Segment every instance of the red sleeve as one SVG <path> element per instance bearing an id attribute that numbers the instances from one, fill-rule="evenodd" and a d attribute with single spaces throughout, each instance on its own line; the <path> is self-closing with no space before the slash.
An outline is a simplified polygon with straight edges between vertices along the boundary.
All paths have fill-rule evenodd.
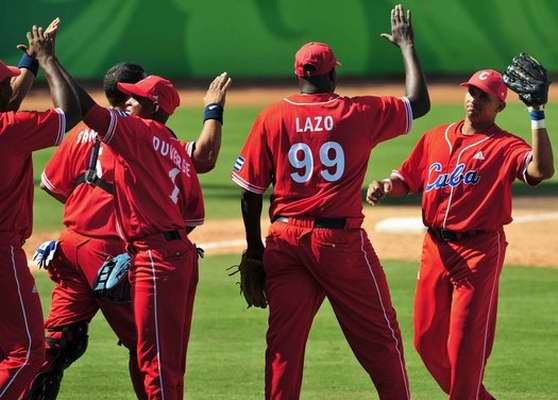
<path id="1" fill-rule="evenodd" d="M 411 131 L 413 118 L 412 111 L 409 100 L 405 97 L 394 97 L 388 96 L 384 97 L 366 96 L 353 99 L 362 105 L 366 114 L 366 126 L 370 127 L 372 143 L 374 145 Z"/>
<path id="2" fill-rule="evenodd" d="M 422 191 L 425 183 L 424 179 L 427 172 L 427 157 L 428 153 L 427 144 L 427 136 L 425 133 L 418 141 L 406 160 L 404 161 L 399 169 L 392 172 L 392 176 L 398 177 L 408 185 L 411 193 L 417 193 Z"/>
<path id="3" fill-rule="evenodd" d="M 508 165 L 507 169 L 513 179 L 517 178 L 526 183 L 532 185 L 537 185 L 541 180 L 536 180 L 528 179 L 527 170 L 528 165 L 532 159 L 532 147 L 521 138 L 513 136 L 511 142 L 507 147 L 507 156 L 506 158 Z"/>
<path id="4" fill-rule="evenodd" d="M 84 122 L 91 128 L 99 133 L 102 141 L 127 160 L 131 160 L 142 157 L 138 145 L 146 140 L 151 140 L 151 135 L 147 134 L 149 130 L 147 121 L 135 116 L 131 116 L 125 112 L 112 109 L 108 109 L 95 105 L 84 118 Z"/>
<path id="5" fill-rule="evenodd" d="M 190 170 L 190 174 L 185 175 L 184 189 L 183 187 L 184 194 L 183 199 L 184 199 L 183 212 L 182 211 L 186 226 L 197 226 L 204 223 L 204 208 L 203 195 L 199 181 L 192 162 L 188 160 L 191 167 Z"/>
<path id="6" fill-rule="evenodd" d="M 75 187 L 76 179 L 85 171 L 87 155 L 92 146 L 79 145 L 78 141 L 86 134 L 91 131 L 80 124 L 78 129 L 74 129 L 64 140 L 47 163 L 43 171 L 41 178 L 41 182 L 49 191 L 60 195 L 67 199 Z"/>
<path id="7" fill-rule="evenodd" d="M 260 114 L 252 127 L 245 144 L 240 153 L 233 166 L 232 179 L 234 182 L 246 190 L 259 194 L 263 194 L 272 181 L 272 177 L 273 163 L 271 153 L 267 143 L 267 138 L 265 126 L 265 114 Z"/>
<path id="8" fill-rule="evenodd" d="M 0 140 L 11 147 L 16 151 L 27 153 L 53 146 L 60 144 L 64 136 L 66 129 L 66 121 L 64 112 L 60 109 L 54 109 L 44 112 L 8 112 L 2 122 L 3 122 L 0 130 Z"/>

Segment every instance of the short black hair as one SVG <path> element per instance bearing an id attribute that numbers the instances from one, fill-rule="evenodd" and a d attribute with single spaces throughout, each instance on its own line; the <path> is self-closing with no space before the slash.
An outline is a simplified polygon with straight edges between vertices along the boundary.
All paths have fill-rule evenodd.
<path id="1" fill-rule="evenodd" d="M 104 79 L 103 85 L 106 97 L 111 105 L 118 105 L 126 101 L 129 96 L 121 92 L 117 88 L 117 82 L 130 83 L 136 83 L 145 78 L 145 71 L 141 65 L 129 63 L 120 63 L 111 67 L 107 72 Z"/>

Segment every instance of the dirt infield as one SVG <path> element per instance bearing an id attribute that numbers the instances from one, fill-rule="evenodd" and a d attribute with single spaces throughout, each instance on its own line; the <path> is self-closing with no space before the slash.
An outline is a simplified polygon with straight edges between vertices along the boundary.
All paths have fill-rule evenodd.
<path id="1" fill-rule="evenodd" d="M 227 106 L 265 106 L 292 94 L 297 90 L 295 84 L 281 87 L 273 86 L 246 87 L 234 88 L 234 82 L 232 88 L 227 97 Z M 339 85 L 337 92 L 345 96 L 372 95 L 382 96 L 386 95 L 399 96 L 404 95 L 404 84 L 383 84 L 351 83 Z M 438 84 L 428 85 L 432 103 L 462 104 L 464 96 L 464 89 L 456 84 Z M 21 109 L 38 110 L 44 110 L 52 106 L 46 89 L 35 89 L 27 96 Z M 201 107 L 205 90 L 180 87 L 181 107 Z M 107 105 L 102 91 L 98 90 L 91 92 L 98 103 Z M 558 87 L 552 86 L 549 95 L 549 101 L 558 101 Z M 507 102 L 518 102 L 517 96 L 511 94 Z"/>
<path id="2" fill-rule="evenodd" d="M 521 265 L 537 267 L 551 267 L 558 268 L 558 255 L 556 251 L 556 233 L 558 232 L 557 199 L 549 198 L 538 198 L 534 199 L 522 198 L 516 202 L 514 216 L 518 220 L 505 228 L 507 239 L 510 244 L 507 251 L 506 264 Z M 400 217 L 414 217 L 419 218 L 421 214 L 420 208 L 416 206 L 387 206 L 385 207 L 365 207 L 366 216 L 364 226 L 367 231 L 375 249 L 381 259 L 413 261 L 418 262 L 420 256 L 423 233 L 385 233 L 376 231 L 376 225 L 381 221 L 387 218 Z M 207 255 L 230 253 L 240 253 L 244 247 L 242 240 L 244 236 L 243 224 L 240 219 L 209 220 L 191 234 L 191 239 L 198 244 L 211 244 L 206 250 Z M 27 254 L 31 254 L 35 247 L 44 240 L 57 238 L 58 232 L 38 233 L 32 236 L 25 246 Z M 261 225 L 264 232 L 270 224 L 266 219 Z"/>
<path id="3" fill-rule="evenodd" d="M 556 239 L 558 232 L 558 219 L 547 219 L 543 218 L 529 222 L 529 218 L 558 212 L 558 198 L 540 197 L 523 198 L 514 200 L 514 218 L 530 217 L 520 223 L 513 223 L 505 229 L 509 244 L 506 260 L 507 264 L 558 267 L 558 255 L 556 251 Z M 366 207 L 365 227 L 380 258 L 387 259 L 418 261 L 423 233 L 408 233 L 402 234 L 375 232 L 376 223 L 386 218 L 401 217 L 421 217 L 420 207 L 407 206 L 403 207 Z M 238 220 L 213 220 L 210 215 L 205 225 L 195 230 L 192 235 L 192 240 L 198 243 L 212 243 L 215 248 L 206 250 L 208 254 L 240 252 L 244 246 L 241 241 L 244 237 L 242 221 Z M 293 93 L 296 89 L 294 85 L 286 87 L 247 87 L 233 88 L 228 96 L 227 106 L 265 106 Z M 338 87 L 339 94 L 351 96 L 367 94 L 384 95 L 403 95 L 404 89 L 403 84 L 377 85 L 352 83 Z M 432 103 L 462 104 L 464 90 L 456 84 L 438 84 L 429 86 Z M 43 110 L 51 106 L 47 91 L 42 89 L 32 91 L 21 108 Z M 183 107 L 201 106 L 204 90 L 182 88 L 180 92 Z M 35 247 L 44 240 L 56 238 L 58 233 L 38 233 L 31 237 L 25 246 L 27 254 L 31 254 Z M 553 87 L 549 96 L 552 101 L 558 101 L 558 87 Z M 97 90 L 93 95 L 100 104 L 105 104 L 103 93 Z M 515 96 L 510 96 L 511 103 L 517 101 Z M 267 228 L 268 222 L 264 221 L 263 230 Z M 223 241 L 233 241 L 228 246 Z"/>

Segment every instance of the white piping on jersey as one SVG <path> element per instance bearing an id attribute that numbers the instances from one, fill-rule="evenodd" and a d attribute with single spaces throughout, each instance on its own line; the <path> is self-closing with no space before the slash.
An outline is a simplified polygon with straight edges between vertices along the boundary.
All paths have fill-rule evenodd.
<path id="1" fill-rule="evenodd" d="M 528 151 L 526 154 L 524 162 L 523 173 L 522 171 L 523 181 L 526 183 L 528 183 L 527 176 L 527 169 L 530 162 L 532 161 L 533 157 L 533 153 L 532 151 Z"/>
<path id="2" fill-rule="evenodd" d="M 63 141 L 64 135 L 66 131 L 66 119 L 64 111 L 60 108 L 55 108 L 54 111 L 58 114 L 59 128 L 56 141 L 55 144 L 58 145 Z"/>
<path id="3" fill-rule="evenodd" d="M 151 250 L 148 250 L 149 257 L 150 257 L 152 276 L 154 295 L 153 297 L 154 301 L 154 313 L 155 333 L 155 337 L 157 353 L 157 358 L 159 378 L 161 392 L 161 396 L 162 400 L 166 399 L 165 398 L 165 391 L 163 383 L 163 376 L 161 364 L 160 344 L 159 337 L 159 331 L 157 301 L 157 284 L 153 259 Z"/>
<path id="4" fill-rule="evenodd" d="M 109 126 L 105 135 L 103 141 L 108 144 L 112 139 L 116 129 L 117 123 L 118 118 L 113 110 L 107 110 L 109 111 L 110 119 Z"/>
<path id="5" fill-rule="evenodd" d="M 404 182 L 406 182 L 404 178 L 400 173 L 399 170 L 392 170 L 392 172 L 390 176 L 390 177 L 393 176 L 398 178 Z"/>
<path id="6" fill-rule="evenodd" d="M 23 368 L 27 366 L 30 357 L 32 346 L 32 339 L 28 323 L 25 307 L 17 274 L 17 270 L 15 262 L 14 247 L 10 245 L 12 266 L 21 308 L 27 337 L 28 343 L 25 360 L 18 370 L 15 372 L 4 388 L 0 393 L 0 398 L 4 397 L 3 396 L 14 381 Z"/>
<path id="7" fill-rule="evenodd" d="M 454 125 L 456 124 L 454 123 L 453 123 L 449 125 L 448 126 L 445 131 L 445 134 L 444 134 L 446 142 L 448 143 L 449 149 L 449 153 L 451 156 L 452 150 L 452 146 L 448 136 L 449 129 Z"/>
<path id="8" fill-rule="evenodd" d="M 413 121 L 413 114 L 412 109 L 409 98 L 405 97 L 400 97 L 400 98 L 403 102 L 405 106 L 406 112 L 406 129 L 404 133 L 408 133 L 412 129 Z"/>
<path id="9" fill-rule="evenodd" d="M 490 323 L 490 319 L 493 301 L 494 300 L 495 288 L 496 288 L 499 274 L 497 269 L 494 274 L 494 278 L 490 296 L 489 306 L 488 306 L 486 322 L 484 335 L 484 339 L 479 379 L 476 396 L 475 398 L 478 400 L 479 397 L 483 374 L 485 366 L 487 345 L 488 333 Z M 501 243 L 500 232 L 497 232 L 497 238 L 498 242 L 497 247 L 498 255 L 497 257 L 496 268 L 500 268 L 501 247 Z"/>
<path id="10" fill-rule="evenodd" d="M 237 184 L 243 188 L 249 191 L 257 194 L 261 194 L 265 192 L 266 188 L 262 188 L 252 184 L 248 182 L 234 172 L 233 172 L 231 176 L 231 179 Z"/>
<path id="11" fill-rule="evenodd" d="M 298 105 L 303 105 L 301 106 L 308 105 L 322 105 L 327 104 L 338 100 L 342 97 L 339 96 L 337 97 L 324 102 L 307 102 L 309 103 L 303 102 L 295 102 L 287 98 L 282 99 L 289 104 Z"/>
<path id="12" fill-rule="evenodd" d="M 481 140 L 467 146 L 461 150 L 457 158 L 456 165 L 459 165 L 460 160 L 463 153 L 470 148 L 471 148 L 489 139 L 492 136 L 487 136 Z M 451 187 L 451 188 L 445 215 L 443 223 L 443 227 L 446 228 L 447 220 L 449 213 L 449 212 L 451 205 L 454 190 L 454 186 Z M 450 149 L 451 147 L 451 142 L 450 144 Z M 450 158 L 451 156 L 451 151 L 450 153 Z M 446 128 L 446 132 L 447 134 L 447 130 Z"/>
<path id="13" fill-rule="evenodd" d="M 379 302 L 388 330 L 389 330 L 394 341 L 395 348 L 398 354 L 402 377 L 408 399 L 411 399 L 410 395 L 408 383 L 408 378 L 406 372 L 402 354 L 399 349 L 399 340 L 398 340 L 394 330 L 391 326 L 382 298 L 382 294 L 380 290 L 375 276 L 373 272 L 372 267 L 368 259 L 368 256 L 364 247 L 363 229 L 362 228 L 360 232 L 361 244 L 361 250 L 363 254 L 364 258 L 371 276 L 373 280 Z"/>
<path id="14" fill-rule="evenodd" d="M 58 193 L 55 188 L 55 187 L 52 183 L 48 178 L 45 173 L 45 171 L 43 171 L 41 175 L 41 181 L 51 192 Z"/>

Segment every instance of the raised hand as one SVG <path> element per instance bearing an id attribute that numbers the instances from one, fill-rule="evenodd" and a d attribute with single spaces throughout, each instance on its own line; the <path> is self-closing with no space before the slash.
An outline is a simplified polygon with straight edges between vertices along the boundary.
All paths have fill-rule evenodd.
<path id="1" fill-rule="evenodd" d="M 224 72 L 216 77 L 211 83 L 204 98 L 204 105 L 217 104 L 221 105 L 223 107 L 225 103 L 226 93 L 232 82 L 231 78 L 230 78 L 226 72 Z"/>
<path id="2" fill-rule="evenodd" d="M 411 16 L 410 10 L 407 10 L 406 16 L 402 4 L 397 4 L 391 11 L 391 34 L 386 33 L 382 33 L 381 36 L 393 44 L 401 48 L 401 47 L 414 44 L 414 35 L 412 27 Z"/>
<path id="3" fill-rule="evenodd" d="M 45 35 L 43 28 L 33 25 L 31 32 L 27 32 L 26 36 L 28 41 L 28 45 L 21 44 L 16 47 L 25 52 L 30 56 L 37 59 L 39 62 L 43 61 L 48 57 L 54 56 L 54 35 Z"/>
<path id="4" fill-rule="evenodd" d="M 391 192 L 392 188 L 391 180 L 387 179 L 382 181 L 372 181 L 367 190 L 366 200 L 369 204 L 373 205 L 377 205 L 380 201 L 387 194 Z"/>

